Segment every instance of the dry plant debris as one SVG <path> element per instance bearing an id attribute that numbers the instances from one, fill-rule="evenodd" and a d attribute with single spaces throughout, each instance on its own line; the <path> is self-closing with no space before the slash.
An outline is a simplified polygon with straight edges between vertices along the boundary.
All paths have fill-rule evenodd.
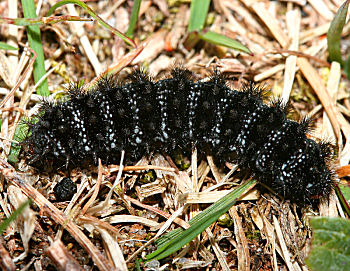
<path id="1" fill-rule="evenodd" d="M 0 51 L 0 93 L 2 97 L 1 140 L 0 221 L 4 219 L 29 196 L 35 202 L 6 231 L 0 239 L 0 266 L 13 270 L 123 270 L 136 268 L 136 260 L 155 250 L 154 240 L 160 233 L 179 227 L 187 228 L 189 220 L 211 203 L 219 199 L 242 180 L 235 167 L 229 164 L 225 171 L 217 169 L 211 157 L 197 162 L 196 153 L 186 163 L 191 165 L 185 170 L 180 170 L 175 164 L 176 158 L 158 154 L 141 160 L 134 166 L 101 166 L 87 170 L 76 170 L 70 173 L 78 187 L 75 195 L 70 202 L 56 202 L 53 195 L 53 187 L 64 176 L 41 174 L 22 165 L 17 171 L 6 161 L 17 124 L 21 117 L 33 113 L 40 97 L 34 93 L 36 88 L 32 75 L 32 67 L 25 28 L 1 24 L 0 40 L 21 49 L 17 51 Z M 203 42 L 188 50 L 184 46 L 188 34 L 186 30 L 190 10 L 188 1 L 142 0 L 139 19 L 134 37 L 140 49 L 128 55 L 131 47 L 95 22 L 65 22 L 41 26 L 49 90 L 53 97 L 64 92 L 63 84 L 80 81 L 93 82 L 101 73 L 115 69 L 136 56 L 131 65 L 146 66 L 154 78 L 164 78 L 172 65 L 180 63 L 204 78 L 213 67 L 233 78 L 232 85 L 238 89 L 244 79 L 252 79 L 274 89 L 272 94 L 292 103 L 294 120 L 308 115 L 314 119 L 315 127 L 312 137 L 327 138 L 339 147 L 336 167 L 341 167 L 341 177 L 349 176 L 348 163 L 350 159 L 350 113 L 349 84 L 337 63 L 327 63 L 326 33 L 332 19 L 342 2 L 338 0 L 249 1 L 235 0 L 213 0 L 208 17 L 208 28 L 239 41 L 252 51 L 253 56 Z M 180 269 L 213 270 L 308 270 L 305 261 L 309 251 L 312 234 L 308 224 L 309 217 L 317 215 L 346 217 L 335 194 L 322 201 L 318 209 L 302 209 L 283 201 L 269 192 L 263 193 L 253 190 L 228 212 L 229 216 L 215 223 L 172 258 L 141 264 L 144 270 L 176 270 Z M 111 25 L 124 33 L 127 29 L 133 1 L 106 0 L 102 1 L 85 1 L 91 8 Z M 22 5 L 16 1 L 1 1 L 0 16 L 12 18 L 22 17 Z M 85 13 L 78 6 L 66 5 L 59 10 L 60 14 L 85 17 Z M 38 1 L 38 14 L 45 14 L 57 0 Z M 343 33 L 344 55 L 349 53 L 347 47 L 350 27 L 348 23 Z M 131 71 L 127 68 L 121 74 Z"/>

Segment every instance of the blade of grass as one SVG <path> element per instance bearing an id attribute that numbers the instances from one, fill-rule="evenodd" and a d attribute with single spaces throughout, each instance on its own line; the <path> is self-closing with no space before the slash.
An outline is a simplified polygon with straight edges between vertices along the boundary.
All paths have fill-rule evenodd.
<path id="1" fill-rule="evenodd" d="M 42 46 L 41 35 L 39 26 L 26 26 L 27 31 L 28 39 L 30 47 L 37 53 L 36 61 L 35 59 L 33 70 L 35 84 L 45 75 L 44 54 Z M 35 18 L 37 17 L 35 9 L 34 0 L 22 0 L 23 13 L 25 18 Z M 37 94 L 44 96 L 49 96 L 48 82 L 46 78 L 37 88 Z"/>
<path id="2" fill-rule="evenodd" d="M 335 183 L 336 184 L 333 184 L 335 191 L 341 204 L 345 210 L 348 215 L 350 216 L 350 207 L 348 202 L 343 193 L 343 191 L 342 186 L 339 185 Z"/>
<path id="3" fill-rule="evenodd" d="M 14 211 L 9 218 L 5 219 L 0 225 L 0 235 L 7 229 L 11 222 L 15 220 L 24 210 L 27 206 L 31 204 L 32 200 L 30 199 L 28 200 L 22 204 L 21 204 L 19 208 Z"/>
<path id="4" fill-rule="evenodd" d="M 339 62 L 342 66 L 344 65 L 344 61 L 342 59 L 340 48 L 340 42 L 341 36 L 345 23 L 349 4 L 349 0 L 346 0 L 341 6 L 337 12 L 331 23 L 331 24 L 327 33 L 327 39 L 329 56 L 329 60 L 331 61 L 335 61 Z"/>
<path id="5" fill-rule="evenodd" d="M 12 18 L 0 17 L 0 24 L 11 24 L 19 26 L 44 25 L 42 24 L 53 24 L 64 21 L 92 21 L 92 19 L 88 18 L 81 18 L 77 16 L 74 16 L 64 15 L 62 16 L 41 17 L 35 18 Z"/>
<path id="6" fill-rule="evenodd" d="M 48 16 L 52 15 L 55 10 L 60 7 L 67 4 L 75 4 L 81 7 L 91 16 L 95 19 L 103 26 L 114 34 L 121 38 L 127 43 L 136 48 L 137 46 L 134 41 L 116 29 L 114 28 L 106 22 L 100 17 L 87 5 L 81 1 L 77 0 L 64 0 L 57 3 L 50 8 L 47 14 L 47 16 Z"/>
<path id="7" fill-rule="evenodd" d="M 186 39 L 184 43 L 185 48 L 188 50 L 190 50 L 197 44 L 200 39 L 198 35 L 198 31 L 194 31 L 190 33 L 189 33 L 187 38 Z"/>
<path id="8" fill-rule="evenodd" d="M 237 188 L 222 198 L 189 221 L 191 227 L 183 231 L 176 230 L 175 234 L 171 233 L 167 235 L 167 239 L 171 234 L 171 238 L 168 242 L 163 242 L 162 246 L 152 253 L 146 256 L 146 261 L 154 260 L 158 260 L 164 258 L 180 249 L 187 244 L 208 227 L 217 220 L 220 216 L 226 212 L 234 205 L 238 198 L 249 190 L 255 186 L 256 180 L 251 180 Z"/>
<path id="9" fill-rule="evenodd" d="M 136 25 L 138 19 L 141 2 L 141 0 L 135 0 L 133 5 L 128 28 L 125 34 L 127 36 L 131 38 L 133 35 Z"/>
<path id="10" fill-rule="evenodd" d="M 193 48 L 199 39 L 215 44 L 224 46 L 232 49 L 241 51 L 246 53 L 251 54 L 250 50 L 237 41 L 223 35 L 210 31 L 203 31 L 210 4 L 210 0 L 193 0 L 191 3 L 190 19 L 189 20 L 188 29 L 189 35 L 185 43 L 185 48 L 189 49 Z"/>
<path id="11" fill-rule="evenodd" d="M 192 0 L 190 10 L 190 17 L 188 27 L 188 32 L 199 31 L 201 31 L 204 27 L 205 22 L 208 11 L 209 10 L 210 0 Z"/>
<path id="12" fill-rule="evenodd" d="M 2 42 L 0 42 L 0 49 L 7 50 L 18 50 L 18 48 L 12 46 L 6 43 Z"/>
<path id="13" fill-rule="evenodd" d="M 241 51 L 246 53 L 251 54 L 251 51 L 240 43 L 239 42 L 228 37 L 215 32 L 209 31 L 202 31 L 198 33 L 199 38 L 200 38 L 205 41 L 218 45 L 224 46 L 232 49 Z"/>
<path id="14" fill-rule="evenodd" d="M 347 76 L 348 79 L 350 79 L 350 56 L 348 56 L 347 60 L 346 60 L 343 69 L 344 67 L 344 71 Z"/>

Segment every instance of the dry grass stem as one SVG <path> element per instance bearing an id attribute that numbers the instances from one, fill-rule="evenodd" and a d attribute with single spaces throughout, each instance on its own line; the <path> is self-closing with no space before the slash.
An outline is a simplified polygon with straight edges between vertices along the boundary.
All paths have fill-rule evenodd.
<path id="1" fill-rule="evenodd" d="M 76 271 L 80 271 L 84 270 L 76 260 L 69 252 L 64 244 L 59 240 L 55 240 L 47 250 L 46 252 L 49 257 L 54 263 L 58 270 L 64 271 L 69 270 Z"/>

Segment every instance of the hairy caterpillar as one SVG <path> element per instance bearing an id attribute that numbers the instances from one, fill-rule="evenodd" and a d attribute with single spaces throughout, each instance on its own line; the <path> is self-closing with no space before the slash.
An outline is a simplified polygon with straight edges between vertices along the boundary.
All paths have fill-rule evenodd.
<path id="1" fill-rule="evenodd" d="M 208 82 L 194 81 L 189 70 L 173 69 L 171 78 L 154 82 L 145 74 L 137 71 L 133 74 L 131 82 L 120 85 L 115 78 L 105 78 L 100 80 L 94 90 L 85 92 L 79 87 L 71 87 L 69 101 L 54 103 L 44 102 L 38 115 L 38 122 L 31 124 L 31 133 L 23 142 L 29 164 L 37 166 L 51 162 L 55 167 L 66 166 L 78 167 L 82 164 L 96 162 L 99 157 L 106 163 L 116 162 L 120 155 L 121 150 L 125 150 L 129 161 L 140 159 L 144 154 L 155 152 L 171 153 L 177 149 L 188 151 L 195 147 L 201 152 L 213 154 L 220 161 L 228 161 L 236 163 L 243 169 L 248 169 L 263 183 L 271 187 L 281 195 L 295 202 L 309 202 L 318 197 L 328 195 L 335 177 L 328 167 L 331 151 L 329 144 L 324 142 L 318 143 L 306 137 L 309 126 L 309 121 L 295 122 L 286 118 L 286 106 L 277 100 L 269 105 L 262 102 L 263 91 L 252 83 L 246 84 L 241 91 L 232 90 L 226 84 L 225 77 L 215 73 Z"/>

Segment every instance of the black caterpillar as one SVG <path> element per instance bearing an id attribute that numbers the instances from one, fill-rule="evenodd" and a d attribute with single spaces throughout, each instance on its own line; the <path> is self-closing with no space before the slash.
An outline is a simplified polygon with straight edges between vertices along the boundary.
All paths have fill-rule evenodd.
<path id="1" fill-rule="evenodd" d="M 86 163 L 95 163 L 99 157 L 106 163 L 118 163 L 121 151 L 126 151 L 128 161 L 139 160 L 143 155 L 155 152 L 172 153 L 177 150 L 187 152 L 196 147 L 202 153 L 214 155 L 219 162 L 228 161 L 236 163 L 243 169 L 249 169 L 260 181 L 294 202 L 309 203 L 315 198 L 328 195 L 335 177 L 328 166 L 331 155 L 330 145 L 325 142 L 318 143 L 306 137 L 310 121 L 304 120 L 299 123 L 286 118 L 287 108 L 282 102 L 276 101 L 268 105 L 263 102 L 264 91 L 252 83 L 245 84 L 242 91 L 231 90 L 227 85 L 224 77 L 214 72 L 209 81 L 192 81 L 192 74 L 187 70 L 173 69 L 171 78 L 154 82 L 144 72 L 135 72 L 130 83 L 120 84 L 114 77 L 101 79 L 93 91 L 84 92 L 79 86 L 70 88 L 70 97 L 69 101 L 54 103 L 44 102 L 37 117 L 38 122 L 30 124 L 31 132 L 23 143 L 29 164 L 39 167 L 50 162 L 56 167 L 71 166 L 76 167 Z"/>

